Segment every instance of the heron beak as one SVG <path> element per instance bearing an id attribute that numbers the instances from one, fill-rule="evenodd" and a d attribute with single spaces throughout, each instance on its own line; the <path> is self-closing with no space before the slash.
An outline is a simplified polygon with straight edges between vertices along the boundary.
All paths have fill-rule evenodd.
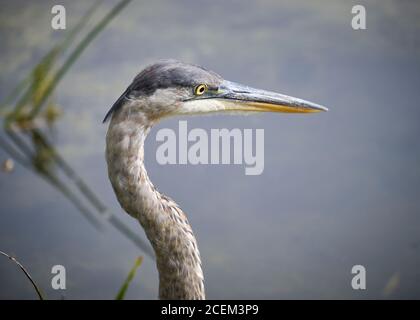
<path id="1" fill-rule="evenodd" d="M 324 111 L 329 111 L 326 107 L 307 101 L 293 97 L 273 92 L 253 88 L 229 81 L 224 81 L 217 91 L 206 98 L 219 99 L 225 105 L 226 111 L 265 112 L 299 113 L 312 113 Z"/>

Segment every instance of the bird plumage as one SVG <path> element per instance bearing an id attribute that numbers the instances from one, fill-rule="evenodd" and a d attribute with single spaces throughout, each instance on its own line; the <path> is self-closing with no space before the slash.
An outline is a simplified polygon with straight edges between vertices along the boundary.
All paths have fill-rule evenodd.
<path id="1" fill-rule="evenodd" d="M 164 60 L 150 66 L 141 71 L 108 112 L 104 120 L 111 119 L 106 138 L 106 156 L 109 177 L 118 200 L 123 209 L 140 222 L 156 254 L 156 261 L 159 274 L 159 298 L 164 299 L 205 299 L 204 281 L 199 250 L 196 239 L 186 216 L 174 201 L 157 191 L 148 177 L 144 164 L 144 142 L 151 127 L 163 118 L 174 115 L 200 114 L 218 112 L 238 113 L 251 112 L 291 112 L 304 113 L 326 111 L 325 107 L 306 101 L 276 93 L 257 89 L 224 80 L 217 74 L 201 67 L 172 60 Z"/>
<path id="2" fill-rule="evenodd" d="M 144 166 L 144 141 L 150 129 L 150 123 L 142 114 L 130 112 L 130 107 L 126 106 L 117 111 L 112 117 L 106 139 L 106 157 L 108 165 L 108 174 L 113 187 L 119 201 L 124 210 L 140 222 L 156 254 L 156 261 L 159 274 L 159 298 L 164 299 L 204 299 L 204 280 L 198 246 L 191 227 L 186 216 L 175 202 L 158 191 L 151 182 Z"/>

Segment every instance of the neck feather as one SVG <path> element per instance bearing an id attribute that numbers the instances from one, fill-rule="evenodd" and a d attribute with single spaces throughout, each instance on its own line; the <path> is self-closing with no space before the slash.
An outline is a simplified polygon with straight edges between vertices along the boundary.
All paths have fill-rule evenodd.
<path id="1" fill-rule="evenodd" d="M 197 243 L 190 225 L 186 216 L 174 201 L 157 191 L 149 179 L 144 164 L 144 141 L 153 123 L 147 119 L 145 115 L 140 112 L 131 113 L 129 107 L 122 109 L 114 114 L 107 132 L 106 145 L 106 155 L 109 177 L 119 202 L 124 210 L 139 221 L 155 251 L 159 276 L 159 298 L 164 299 L 204 299 L 204 293 L 203 276 Z"/>

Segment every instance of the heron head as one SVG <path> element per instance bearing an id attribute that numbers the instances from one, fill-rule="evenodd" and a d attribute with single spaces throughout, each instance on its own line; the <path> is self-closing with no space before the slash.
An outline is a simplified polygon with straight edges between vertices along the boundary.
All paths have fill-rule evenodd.
<path id="1" fill-rule="evenodd" d="M 217 74 L 201 67 L 172 60 L 164 60 L 147 67 L 137 75 L 131 84 L 114 104 L 105 117 L 104 122 L 115 112 L 122 108 L 129 107 L 143 113 L 151 119 L 159 119 L 166 116 L 190 114 L 200 114 L 221 112 L 238 113 L 263 112 L 304 113 L 327 111 L 328 109 L 317 104 L 300 99 L 277 93 L 254 88 L 225 80 Z"/>

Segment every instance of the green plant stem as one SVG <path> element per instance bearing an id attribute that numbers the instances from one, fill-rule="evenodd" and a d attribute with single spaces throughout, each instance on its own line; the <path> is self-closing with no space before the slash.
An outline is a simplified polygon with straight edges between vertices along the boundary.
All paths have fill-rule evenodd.
<path id="1" fill-rule="evenodd" d="M 134 264 L 122 286 L 119 291 L 115 299 L 118 300 L 123 300 L 128 289 L 129 285 L 135 276 L 137 270 L 140 266 L 142 264 L 143 258 L 141 256 L 137 258 Z"/>
<path id="2" fill-rule="evenodd" d="M 70 55 L 66 61 L 62 66 L 57 72 L 50 83 L 44 94 L 38 103 L 34 107 L 31 111 L 29 115 L 32 118 L 36 116 L 40 110 L 42 106 L 54 90 L 62 78 L 84 50 L 90 43 L 104 28 L 108 24 L 131 0 L 122 0 L 97 24 L 94 27 L 85 37 L 74 50 Z"/>

